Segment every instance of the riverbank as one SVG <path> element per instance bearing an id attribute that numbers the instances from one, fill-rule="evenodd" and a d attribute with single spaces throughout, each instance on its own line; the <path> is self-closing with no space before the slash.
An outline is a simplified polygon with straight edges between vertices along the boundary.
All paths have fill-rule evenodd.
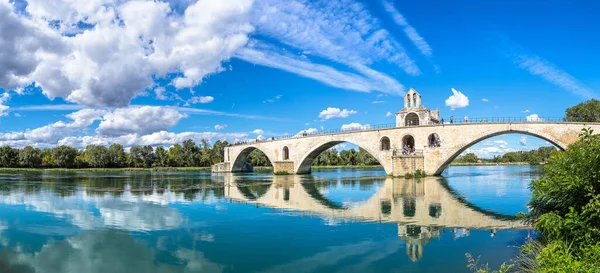
<path id="1" fill-rule="evenodd" d="M 451 163 L 450 166 L 489 166 L 508 165 L 542 165 L 545 163 L 533 164 L 532 164 L 528 162 L 513 162 L 499 163 L 487 162 L 483 162 L 481 163 Z"/>
<path id="2" fill-rule="evenodd" d="M 0 168 L 0 173 L 5 172 L 138 172 L 167 171 L 209 171 L 212 169 L 209 167 L 157 167 L 155 168 Z"/>

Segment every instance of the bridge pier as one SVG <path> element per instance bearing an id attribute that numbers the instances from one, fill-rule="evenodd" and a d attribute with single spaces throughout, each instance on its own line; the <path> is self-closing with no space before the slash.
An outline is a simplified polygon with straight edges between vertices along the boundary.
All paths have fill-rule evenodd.
<path id="1" fill-rule="evenodd" d="M 223 163 L 218 163 L 211 166 L 211 169 L 213 173 L 230 173 L 231 171 L 231 163 L 229 162 L 221 162 Z"/>
<path id="2" fill-rule="evenodd" d="M 274 161 L 276 162 L 272 162 L 273 169 L 273 173 L 278 174 L 295 174 L 294 163 L 293 161 Z"/>
<path id="3" fill-rule="evenodd" d="M 408 173 L 413 174 L 416 170 L 420 170 L 424 171 L 425 169 L 424 161 L 424 157 L 421 153 L 421 155 L 410 155 L 392 156 L 392 176 L 403 176 Z"/>

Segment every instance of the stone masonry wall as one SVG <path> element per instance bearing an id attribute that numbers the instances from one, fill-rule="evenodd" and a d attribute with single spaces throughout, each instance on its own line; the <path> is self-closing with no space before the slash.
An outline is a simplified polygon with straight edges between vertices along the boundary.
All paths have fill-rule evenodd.
<path id="1" fill-rule="evenodd" d="M 424 170 L 424 156 L 392 156 L 393 176 L 402 176 L 408 173 L 413 173 L 417 170 Z"/>
<path id="2" fill-rule="evenodd" d="M 273 167 L 273 171 L 274 173 L 281 172 L 285 172 L 289 174 L 294 174 L 295 169 L 294 168 L 294 162 L 292 161 L 277 161 L 272 163 Z"/>
<path id="3" fill-rule="evenodd" d="M 230 164 L 229 162 L 225 162 L 221 163 L 215 164 L 211 166 L 212 170 L 212 172 L 217 173 L 224 173 L 229 172 L 231 171 Z"/>

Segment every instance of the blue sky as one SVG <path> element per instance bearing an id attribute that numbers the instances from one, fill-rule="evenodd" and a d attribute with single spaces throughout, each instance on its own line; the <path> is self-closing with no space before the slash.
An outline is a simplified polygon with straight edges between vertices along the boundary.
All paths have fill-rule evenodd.
<path id="1" fill-rule="evenodd" d="M 0 77 L 1 145 L 50 147 L 61 143 L 81 147 L 88 144 L 171 145 L 184 139 L 240 139 L 295 134 L 303 130 L 339 129 L 342 125 L 394 123 L 394 113 L 402 109 L 402 94 L 412 87 L 422 94 L 424 105 L 432 109 L 440 109 L 442 116 L 469 117 L 562 117 L 566 108 L 596 96 L 600 83 L 597 73 L 600 21 L 595 12 L 600 6 L 593 1 L 445 1 L 366 1 L 344 0 L 320 1 L 233 0 L 229 1 L 187 0 L 135 1 L 0 0 L 0 44 L 5 55 L 0 60 Z M 472 149 L 480 155 L 489 156 L 507 151 L 536 148 L 548 144 L 532 137 L 513 135 L 497 137 Z M 453 94 L 452 87 L 465 97 L 452 106 L 445 103 Z"/>

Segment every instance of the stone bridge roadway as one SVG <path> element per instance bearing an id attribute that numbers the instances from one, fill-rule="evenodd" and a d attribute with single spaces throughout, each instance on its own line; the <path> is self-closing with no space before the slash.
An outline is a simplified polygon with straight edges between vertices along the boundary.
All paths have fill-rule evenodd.
<path id="1" fill-rule="evenodd" d="M 369 221 L 397 222 L 401 226 L 412 225 L 428 227 L 432 226 L 453 228 L 484 229 L 526 228 L 521 222 L 515 220 L 508 216 L 490 212 L 464 201 L 450 189 L 443 178 L 427 177 L 420 181 L 398 178 L 381 178 L 383 184 L 375 194 L 367 200 L 351 207 L 347 207 L 326 198 L 317 188 L 319 181 L 305 181 L 306 177 L 300 176 L 273 176 L 274 181 L 263 186 L 269 190 L 251 191 L 252 186 L 244 185 L 239 175 L 224 174 L 225 197 L 242 202 L 254 203 L 269 207 L 303 212 L 328 217 Z M 368 178 L 373 181 L 378 178 Z M 358 178 L 350 181 L 358 181 Z M 399 233 L 404 229 L 400 228 Z"/>
<path id="2" fill-rule="evenodd" d="M 600 123 L 542 122 L 532 122 L 469 123 L 461 124 L 446 124 L 417 126 L 342 132 L 334 134 L 320 134 L 265 141 L 231 146 L 225 148 L 224 162 L 213 166 L 213 172 L 237 172 L 242 171 L 246 158 L 252 150 L 259 149 L 267 156 L 273 165 L 275 171 L 282 171 L 292 174 L 301 174 L 310 173 L 313 160 L 322 152 L 340 143 L 349 142 L 354 144 L 367 151 L 378 160 L 388 174 L 397 176 L 412 172 L 417 169 L 423 170 L 429 175 L 440 175 L 447 166 L 458 156 L 469 147 L 488 138 L 504 134 L 517 133 L 538 137 L 551 143 L 563 151 L 568 145 L 576 141 L 583 128 L 591 128 L 596 132 L 600 132 Z M 410 156 L 402 156 L 400 152 L 406 140 L 412 138 L 417 154 Z M 430 140 L 434 135 L 440 145 L 434 146 L 430 145 Z M 394 149 L 398 150 L 396 156 L 392 155 Z"/>

